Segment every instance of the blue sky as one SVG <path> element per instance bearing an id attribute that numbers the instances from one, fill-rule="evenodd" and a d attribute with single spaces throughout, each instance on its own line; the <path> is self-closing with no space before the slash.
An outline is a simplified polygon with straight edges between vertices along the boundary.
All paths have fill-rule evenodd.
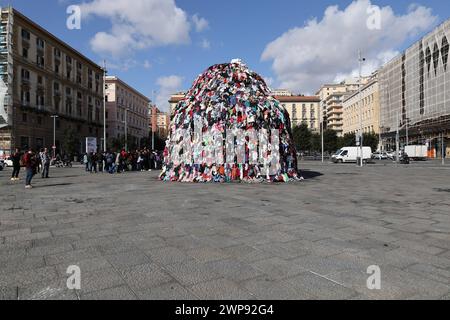
<path id="1" fill-rule="evenodd" d="M 210 65 L 229 61 L 233 58 L 241 58 L 254 70 L 266 78 L 272 87 L 285 86 L 296 92 L 313 93 L 321 82 L 329 82 L 354 74 L 352 55 L 361 46 L 367 53 L 369 62 L 364 72 L 368 73 L 409 45 L 416 39 L 450 16 L 450 7 L 445 0 L 420 0 L 413 2 L 400 0 L 394 1 L 360 0 L 351 7 L 352 1 L 336 0 L 332 1 L 266 0 L 230 0 L 224 1 L 202 0 L 108 0 L 118 5 L 119 10 L 110 7 L 102 9 L 102 0 L 84 0 L 92 6 L 83 8 L 88 16 L 82 15 L 81 30 L 70 30 L 66 28 L 66 8 L 71 4 L 77 5 L 84 1 L 58 0 L 0 0 L 1 7 L 10 4 L 36 22 L 99 64 L 105 57 L 110 67 L 108 73 L 116 75 L 151 98 L 153 89 L 157 91 L 156 99 L 162 105 L 172 90 L 189 88 L 195 77 Z M 376 5 L 384 9 L 385 24 L 377 35 L 363 31 L 359 39 L 359 32 L 349 32 L 348 25 L 353 23 L 356 30 L 364 29 L 364 24 L 359 21 L 367 5 Z M 136 32 L 136 25 L 142 26 L 142 19 L 153 19 L 156 11 L 162 12 L 163 20 L 151 31 Z M 143 8 L 126 16 L 120 16 L 120 3 L 141 4 Z M 117 48 L 130 49 L 125 52 L 110 54 L 108 46 L 100 35 L 114 39 Z M 123 38 L 127 33 L 124 27 L 130 28 L 135 33 L 132 40 Z M 335 4 L 339 7 L 329 11 L 329 19 L 324 19 L 325 9 Z M 322 41 L 313 35 L 329 33 Z M 317 23 L 304 28 L 310 19 L 316 19 Z M 176 19 L 168 21 L 174 12 L 181 15 Z M 170 40 L 164 42 L 165 34 L 170 34 Z M 93 45 L 93 39 L 99 40 Z M 149 2 L 154 5 L 149 9 Z"/>

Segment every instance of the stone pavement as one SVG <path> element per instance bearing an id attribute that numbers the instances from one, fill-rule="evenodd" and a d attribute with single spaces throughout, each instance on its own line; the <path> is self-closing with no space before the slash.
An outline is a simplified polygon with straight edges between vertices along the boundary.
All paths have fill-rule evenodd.
<path id="1" fill-rule="evenodd" d="M 304 183 L 251 185 L 177 184 L 163 183 L 156 180 L 157 173 L 129 173 L 122 175 L 88 175 L 81 168 L 51 169 L 52 180 L 35 179 L 35 189 L 26 191 L 23 184 L 9 182 L 10 169 L 0 173 L 0 299 L 450 299 L 450 167 L 416 165 L 396 168 L 393 164 L 370 166 L 362 170 L 354 165 L 334 165 L 309 162 L 301 164 L 308 178 Z M 81 267 L 81 291 L 68 291 L 66 270 L 71 264 Z M 367 267 L 377 264 L 381 270 L 381 290 L 367 290 Z"/>

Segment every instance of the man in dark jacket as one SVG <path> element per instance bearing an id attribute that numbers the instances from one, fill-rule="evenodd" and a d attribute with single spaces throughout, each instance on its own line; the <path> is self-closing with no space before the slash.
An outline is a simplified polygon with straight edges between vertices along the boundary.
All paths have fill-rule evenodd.
<path id="1" fill-rule="evenodd" d="M 37 167 L 38 163 L 35 155 L 32 149 L 30 149 L 24 156 L 24 162 L 26 169 L 26 189 L 32 189 L 31 181 L 36 172 Z"/>
<path id="2" fill-rule="evenodd" d="M 21 168 L 20 164 L 21 156 L 22 156 L 19 150 L 20 149 L 15 149 L 14 155 L 13 153 L 10 158 L 12 160 L 13 166 L 13 170 L 11 178 L 11 181 L 18 181 L 19 179 L 20 168 Z"/>

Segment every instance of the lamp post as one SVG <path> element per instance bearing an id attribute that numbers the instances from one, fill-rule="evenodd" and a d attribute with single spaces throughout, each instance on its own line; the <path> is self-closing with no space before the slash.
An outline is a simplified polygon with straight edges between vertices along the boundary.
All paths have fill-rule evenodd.
<path id="1" fill-rule="evenodd" d="M 362 54 L 360 49 L 359 52 L 358 56 L 359 66 L 359 81 L 358 92 L 359 102 L 360 122 L 360 166 L 362 167 L 364 166 L 363 155 L 363 123 L 362 119 L 363 115 L 362 104 L 361 92 L 362 80 L 362 64 L 365 60 L 365 58 L 362 58 Z"/>
<path id="2" fill-rule="evenodd" d="M 155 149 L 155 121 L 156 111 L 155 96 L 156 92 L 154 89 L 152 92 L 152 103 L 154 104 L 151 104 L 151 112 L 152 120 L 151 118 L 152 124 L 152 151 L 156 150 Z"/>
<path id="3" fill-rule="evenodd" d="M 53 159 L 56 159 L 56 118 L 60 118 L 59 117 L 58 115 L 52 115 L 51 118 L 53 118 L 53 147 L 52 145 L 53 153 Z"/>
<path id="4" fill-rule="evenodd" d="M 106 136 L 106 73 L 107 75 L 106 66 L 106 60 L 104 60 L 103 75 L 103 151 L 106 152 L 107 145 Z"/>
<path id="5" fill-rule="evenodd" d="M 128 108 L 125 108 L 125 151 L 129 152 L 128 151 L 128 125 L 127 121 L 128 113 Z"/>

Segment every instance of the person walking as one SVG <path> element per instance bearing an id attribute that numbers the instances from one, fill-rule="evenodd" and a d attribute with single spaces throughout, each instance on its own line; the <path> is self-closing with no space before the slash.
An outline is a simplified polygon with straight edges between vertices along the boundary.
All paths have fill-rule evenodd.
<path id="1" fill-rule="evenodd" d="M 88 172 L 89 170 L 89 162 L 88 155 L 89 154 L 85 153 L 83 158 L 83 162 L 85 165 L 85 171 Z"/>
<path id="2" fill-rule="evenodd" d="M 92 153 L 91 156 L 91 173 L 97 173 L 97 155 L 96 153 Z"/>
<path id="3" fill-rule="evenodd" d="M 49 177 L 50 161 L 50 157 L 48 153 L 48 149 L 46 147 L 40 154 L 40 161 L 42 165 L 42 172 L 41 177 L 44 178 L 48 179 Z"/>
<path id="4" fill-rule="evenodd" d="M 97 157 L 98 171 L 101 173 L 103 173 L 103 169 L 104 157 L 103 153 L 99 152 L 98 154 L 97 152 Z"/>
<path id="5" fill-rule="evenodd" d="M 26 169 L 26 183 L 25 188 L 27 189 L 31 189 L 33 188 L 31 184 L 33 176 L 35 175 L 38 165 L 38 160 L 35 155 L 32 149 L 29 149 L 27 153 L 24 156 L 24 162 Z"/>
<path id="6" fill-rule="evenodd" d="M 13 165 L 13 170 L 11 178 L 11 181 L 18 181 L 19 179 L 19 175 L 21 166 L 20 164 L 21 158 L 21 154 L 19 150 L 20 149 L 15 149 L 15 150 L 14 154 L 10 157 L 12 161 Z"/>

